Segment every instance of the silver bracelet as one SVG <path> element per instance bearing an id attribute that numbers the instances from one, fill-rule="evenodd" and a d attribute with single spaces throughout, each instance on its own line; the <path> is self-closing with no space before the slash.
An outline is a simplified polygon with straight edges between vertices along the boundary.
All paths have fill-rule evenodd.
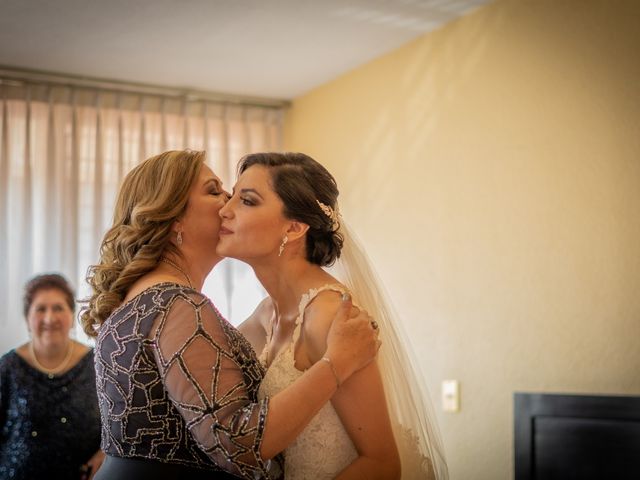
<path id="1" fill-rule="evenodd" d="M 330 358 L 326 357 L 324 357 L 320 360 L 327 362 L 328 363 L 335 378 L 337 385 L 338 389 L 341 385 L 341 383 L 333 363 Z"/>

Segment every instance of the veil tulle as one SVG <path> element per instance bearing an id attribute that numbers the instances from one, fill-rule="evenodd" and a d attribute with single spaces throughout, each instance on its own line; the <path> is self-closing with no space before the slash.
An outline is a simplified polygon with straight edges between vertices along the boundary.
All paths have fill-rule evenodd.
<path id="1" fill-rule="evenodd" d="M 365 309 L 372 315 L 379 325 L 382 344 L 378 358 L 378 362 L 384 384 L 386 397 L 395 437 L 401 457 L 403 480 L 425 479 L 448 480 L 448 470 L 445 458 L 443 445 L 425 382 L 419 373 L 418 366 L 407 337 L 384 293 L 382 285 L 357 239 L 341 217 L 339 231 L 344 235 L 344 243 L 340 258 L 331 269 L 332 273 L 350 289 L 356 303 Z"/>

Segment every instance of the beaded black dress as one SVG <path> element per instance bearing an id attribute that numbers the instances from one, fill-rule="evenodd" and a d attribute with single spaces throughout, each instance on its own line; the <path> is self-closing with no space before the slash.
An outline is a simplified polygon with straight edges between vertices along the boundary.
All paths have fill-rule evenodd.
<path id="1" fill-rule="evenodd" d="M 13 350 L 3 356 L 0 360 L 0 479 L 57 479 L 72 480 L 80 478 L 80 467 L 98 451 L 100 440 L 100 423 L 95 384 L 94 355 L 92 349 L 75 365 L 68 371 L 60 375 L 49 375 L 34 368 Z"/>
<path id="2" fill-rule="evenodd" d="M 102 425 L 102 448 L 108 457 L 96 476 L 98 480 L 119 476 L 153 478 L 153 472 L 164 472 L 167 477 L 185 473 L 185 478 L 196 478 L 197 473 L 207 474 L 209 478 L 257 478 L 273 479 L 282 478 L 282 459 L 263 460 L 260 451 L 268 407 L 268 399 L 258 400 L 258 388 L 265 373 L 251 346 L 238 331 L 221 316 L 207 297 L 193 289 L 173 283 L 162 283 L 149 288 L 113 312 L 100 328 L 96 342 L 95 366 Z"/>

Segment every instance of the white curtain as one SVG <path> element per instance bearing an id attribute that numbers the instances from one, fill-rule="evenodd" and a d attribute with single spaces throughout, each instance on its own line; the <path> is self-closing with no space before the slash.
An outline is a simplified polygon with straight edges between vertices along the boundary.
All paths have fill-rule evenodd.
<path id="1" fill-rule="evenodd" d="M 281 149 L 282 108 L 183 100 L 167 97 L 37 84 L 14 85 L 0 80 L 0 327 L 0 354 L 28 339 L 22 308 L 23 285 L 33 275 L 44 272 L 60 272 L 70 280 L 76 289 L 78 298 L 85 298 L 89 294 L 85 279 L 87 267 L 97 260 L 100 241 L 111 221 L 116 193 L 123 176 L 141 160 L 166 150 L 189 148 L 207 151 L 209 165 L 223 180 L 226 187 L 232 188 L 237 160 L 245 153 Z M 226 260 L 216 267 L 205 283 L 204 291 L 212 298 L 221 312 L 236 325 L 251 312 L 264 293 L 250 270 L 243 264 Z M 86 340 L 80 328 L 76 328 L 79 340 Z"/>

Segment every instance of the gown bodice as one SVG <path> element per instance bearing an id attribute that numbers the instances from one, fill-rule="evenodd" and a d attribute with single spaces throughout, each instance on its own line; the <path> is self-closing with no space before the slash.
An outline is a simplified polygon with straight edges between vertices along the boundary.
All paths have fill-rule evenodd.
<path id="1" fill-rule="evenodd" d="M 287 480 L 312 479 L 316 480 L 331 479 L 357 458 L 358 454 L 351 440 L 333 406 L 329 401 L 321 409 L 298 437 L 285 451 L 285 476 Z M 306 308 L 319 293 L 329 290 L 342 293 L 346 291 L 340 284 L 332 284 L 310 290 L 302 296 L 299 306 L 293 334 L 290 343 L 267 365 L 269 342 L 273 333 L 273 324 L 271 324 L 267 337 L 267 342 L 259 358 L 261 362 L 267 369 L 258 392 L 259 398 L 271 397 L 283 390 L 305 373 L 295 368 L 295 348 L 300 336 Z"/>

